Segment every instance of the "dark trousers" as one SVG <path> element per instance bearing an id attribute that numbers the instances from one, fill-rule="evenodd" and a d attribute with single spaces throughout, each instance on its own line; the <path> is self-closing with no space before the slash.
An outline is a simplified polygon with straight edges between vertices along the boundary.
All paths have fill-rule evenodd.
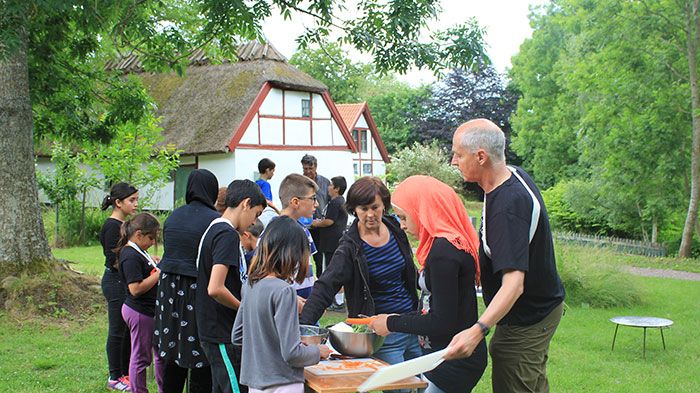
<path id="1" fill-rule="evenodd" d="M 324 260 L 324 256 L 327 253 L 321 252 L 320 251 L 313 255 L 313 257 L 315 268 L 316 277 L 320 277 L 323 271 Z M 330 262 L 330 258 L 328 258 L 326 263 Z M 330 255 L 332 256 L 332 252 Z"/>
<path id="2" fill-rule="evenodd" d="M 205 342 L 200 343 L 210 364 L 212 384 L 212 393 L 233 393 L 236 384 L 241 393 L 248 393 L 248 387 L 240 384 L 241 348 L 237 347 L 230 343 L 225 344 Z M 233 371 L 233 376 L 230 372 Z"/>
<path id="3" fill-rule="evenodd" d="M 528 393 L 532 392 L 543 393 L 550 392 L 546 373 L 549 345 L 562 317 L 563 307 L 563 302 L 541 321 L 531 326 L 498 325 L 488 347 L 492 358 L 492 388 L 494 393 Z"/>
<path id="4" fill-rule="evenodd" d="M 130 337 L 129 330 L 122 316 L 121 310 L 126 296 L 126 287 L 119 277 L 119 273 L 106 268 L 102 279 L 101 286 L 103 294 L 107 302 L 108 326 L 108 332 L 106 344 L 106 351 L 108 363 L 110 379 L 115 380 L 123 376 L 128 375 L 129 370 L 130 348 Z"/>
<path id="5" fill-rule="evenodd" d="M 163 381 L 163 393 L 182 393 L 188 378 L 189 371 L 189 393 L 208 393 L 212 392 L 211 373 L 210 367 L 196 368 L 190 369 L 180 367 L 173 362 L 169 362 L 164 366 Z"/>

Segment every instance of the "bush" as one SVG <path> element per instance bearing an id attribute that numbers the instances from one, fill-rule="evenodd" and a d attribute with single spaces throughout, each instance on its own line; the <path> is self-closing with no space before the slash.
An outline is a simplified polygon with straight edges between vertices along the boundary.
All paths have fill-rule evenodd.
<path id="1" fill-rule="evenodd" d="M 450 156 L 444 149 L 440 148 L 437 140 L 434 140 L 430 145 L 424 145 L 416 142 L 411 147 L 402 149 L 396 155 L 392 157 L 392 162 L 387 165 L 387 183 L 392 184 L 396 184 L 408 177 L 414 175 L 426 175 L 431 176 L 449 185 L 459 192 L 461 190 L 462 178 L 458 170 L 454 168 L 450 165 Z"/>
<path id="2" fill-rule="evenodd" d="M 630 279 L 631 275 L 617 268 L 598 261 L 604 261 L 610 258 L 610 253 L 603 250 L 586 247 L 569 247 L 556 247 L 558 270 L 566 291 L 566 302 L 573 306 L 587 306 L 596 308 L 627 307 L 641 304 L 643 299 L 643 291 Z"/>
<path id="3" fill-rule="evenodd" d="M 610 230 L 606 224 L 605 214 L 600 209 L 597 199 L 595 186 L 580 180 L 573 179 L 562 181 L 542 193 L 552 227 L 556 230 L 578 232 L 593 234 L 609 234 Z"/>

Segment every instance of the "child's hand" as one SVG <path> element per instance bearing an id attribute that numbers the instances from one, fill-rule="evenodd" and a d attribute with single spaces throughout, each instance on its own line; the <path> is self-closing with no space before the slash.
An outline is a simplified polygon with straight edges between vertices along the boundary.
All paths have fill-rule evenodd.
<path id="1" fill-rule="evenodd" d="M 331 352 L 331 351 L 328 346 L 324 345 L 318 345 L 320 352 L 320 358 L 323 359 L 327 359 L 329 356 Z"/>
<path id="2" fill-rule="evenodd" d="M 161 257 L 156 255 L 150 255 L 152 260 L 157 264 L 160 263 L 161 259 Z"/>

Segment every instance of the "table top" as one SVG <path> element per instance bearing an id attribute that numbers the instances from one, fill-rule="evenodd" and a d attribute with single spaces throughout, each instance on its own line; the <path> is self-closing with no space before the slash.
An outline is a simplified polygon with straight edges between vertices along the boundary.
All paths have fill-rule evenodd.
<path id="1" fill-rule="evenodd" d="M 667 319 L 663 318 L 640 316 L 620 316 L 616 317 L 610 318 L 610 321 L 619 325 L 629 326 L 634 327 L 638 327 L 657 328 L 668 327 L 672 325 L 674 321 Z"/>
<path id="2" fill-rule="evenodd" d="M 348 375 L 326 376 L 316 375 L 306 370 L 304 372 L 307 387 L 319 393 L 347 393 L 356 392 L 358 387 L 370 377 L 373 373 L 368 373 L 360 375 Z M 387 385 L 377 390 L 413 389 L 426 387 L 427 383 L 414 376 Z"/>

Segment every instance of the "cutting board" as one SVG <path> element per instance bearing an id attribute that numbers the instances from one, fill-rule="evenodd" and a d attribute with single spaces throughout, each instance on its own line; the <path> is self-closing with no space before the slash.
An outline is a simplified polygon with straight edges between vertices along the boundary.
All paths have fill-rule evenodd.
<path id="1" fill-rule="evenodd" d="M 359 358 L 355 359 L 329 360 L 322 361 L 315 365 L 306 367 L 305 370 L 315 375 L 322 376 L 353 375 L 367 375 L 372 374 L 386 365 L 376 359 L 366 358 Z"/>

